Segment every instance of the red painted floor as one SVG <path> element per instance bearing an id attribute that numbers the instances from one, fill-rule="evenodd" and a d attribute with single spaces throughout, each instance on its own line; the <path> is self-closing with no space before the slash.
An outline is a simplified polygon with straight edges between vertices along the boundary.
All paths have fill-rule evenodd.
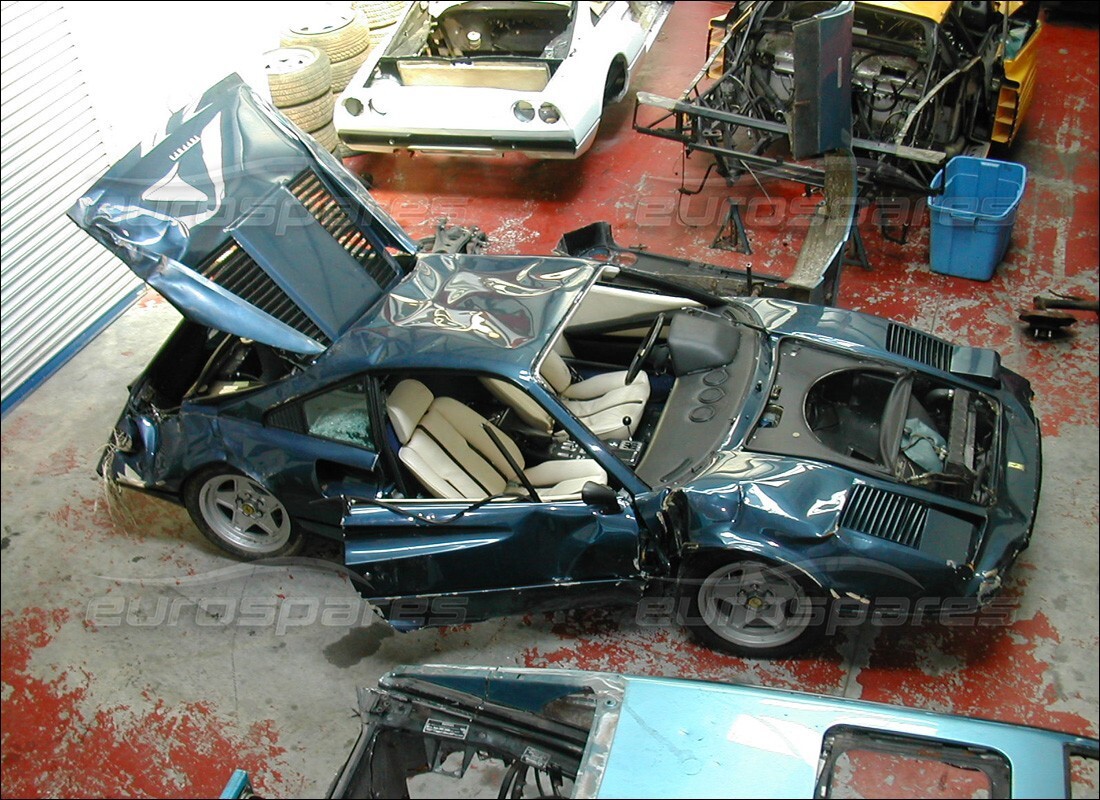
<path id="1" fill-rule="evenodd" d="M 94 476 L 95 459 L 125 395 L 122 387 L 138 373 L 173 322 L 171 310 L 150 295 L 3 422 L 2 790 L 4 796 L 208 796 L 219 791 L 233 766 L 248 768 L 267 796 L 310 796 L 323 792 L 355 736 L 354 691 L 399 663 L 450 662 L 581 668 L 738 681 L 884 701 L 1097 734 L 1100 717 L 1098 679 L 1098 330 L 1096 314 L 1081 314 L 1070 338 L 1041 343 L 1026 337 L 1016 315 L 1038 293 L 1098 294 L 1098 38 L 1097 29 L 1062 21 L 1047 26 L 1041 45 L 1042 82 L 1025 129 L 1009 157 L 1027 165 L 1030 176 L 1008 257 L 988 284 L 938 275 L 929 271 L 926 216 L 904 246 L 886 241 L 870 220 L 861 227 L 874 269 L 846 271 L 839 304 L 892 317 L 953 340 L 999 349 L 1006 363 L 1032 380 L 1044 429 L 1044 492 L 1033 541 L 1006 588 L 1002 624 L 912 625 L 899 628 L 853 627 L 804 658 L 762 663 L 716 654 L 691 642 L 679 629 L 644 628 L 623 610 L 537 615 L 397 636 L 365 616 L 336 623 L 293 617 L 312 600 L 347 599 L 352 593 L 340 579 L 306 567 L 241 572 L 204 542 L 180 508 L 128 495 L 123 509 L 109 514 Z M 610 109 L 592 151 L 577 162 L 533 162 L 520 157 L 473 159 L 403 155 L 356 157 L 348 165 L 374 177 L 375 195 L 415 235 L 429 235 L 438 216 L 487 230 L 492 252 L 546 253 L 562 233 L 596 220 L 610 221 L 621 244 L 783 275 L 792 270 L 810 207 L 795 186 L 746 180 L 731 189 L 714 178 L 699 196 L 680 198 L 677 188 L 697 185 L 709 162 L 700 155 L 683 162 L 678 146 L 633 132 L 630 101 Z M 706 19 L 726 8 L 721 3 L 679 3 L 632 88 L 677 96 L 704 58 Z M 753 256 L 708 249 L 729 195 L 746 203 Z M 277 599 L 281 625 L 247 626 L 216 607 L 244 598 Z M 161 601 L 174 604 L 176 617 L 159 615 Z"/>

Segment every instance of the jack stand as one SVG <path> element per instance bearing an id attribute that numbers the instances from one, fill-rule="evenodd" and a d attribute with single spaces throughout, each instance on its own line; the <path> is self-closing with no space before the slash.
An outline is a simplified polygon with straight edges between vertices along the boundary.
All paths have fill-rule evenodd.
<path id="1" fill-rule="evenodd" d="M 866 271 L 872 271 L 872 269 L 862 237 L 857 224 L 853 221 L 850 235 L 844 258 L 844 264 L 849 265 L 856 265 Z"/>
<path id="2" fill-rule="evenodd" d="M 713 249 L 727 250 L 747 254 L 752 254 L 752 250 L 741 214 L 740 205 L 731 198 L 727 198 L 729 209 L 723 221 L 715 238 L 709 246 Z"/>
<path id="3" fill-rule="evenodd" d="M 895 199 L 880 198 L 876 200 L 876 211 L 880 232 L 885 240 L 902 245 L 907 244 L 909 231 L 914 220 L 912 210 L 902 201 Z M 906 211 L 908 216 L 902 221 L 901 211 Z M 896 219 L 892 223 L 890 220 L 892 215 Z"/>

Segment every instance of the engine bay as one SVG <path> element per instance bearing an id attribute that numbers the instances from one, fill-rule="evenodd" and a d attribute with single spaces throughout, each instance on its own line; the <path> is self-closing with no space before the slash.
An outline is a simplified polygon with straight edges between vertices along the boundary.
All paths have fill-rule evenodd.
<path id="1" fill-rule="evenodd" d="M 141 404 L 163 411 L 176 410 L 184 400 L 225 396 L 267 385 L 296 371 L 300 366 L 290 354 L 256 341 L 235 336 L 184 320 L 154 358 L 141 380 L 142 384 L 137 394 Z"/>
<path id="2" fill-rule="evenodd" d="M 557 58 L 563 58 L 568 51 L 571 15 L 570 6 L 525 2 L 501 2 L 463 3 L 449 9 L 432 22 L 423 54 L 435 57 L 466 57 L 483 54 Z"/>
<path id="3" fill-rule="evenodd" d="M 920 373 L 869 361 L 788 339 L 781 344 L 779 366 L 766 408 L 747 445 L 753 450 L 818 459 L 862 471 L 889 475 L 900 482 L 984 506 L 991 502 L 999 412 L 999 405 L 987 395 Z"/>
<path id="4" fill-rule="evenodd" d="M 958 155 L 984 156 L 993 142 L 1010 143 L 1030 99 L 1019 70 L 1009 66 L 1036 37 L 1038 4 L 1022 4 L 1015 9 L 991 3 L 907 4 L 858 3 L 853 9 L 850 34 L 851 142 L 860 157 L 860 178 L 888 197 L 915 192 L 926 194 L 934 175 L 945 160 Z M 810 164 L 788 165 L 789 135 L 797 130 L 795 102 L 796 66 L 796 28 L 835 11 L 836 2 L 814 1 L 736 4 L 726 16 L 711 22 L 711 58 L 682 98 L 695 98 L 685 108 L 638 127 L 642 132 L 683 142 L 690 152 L 695 148 L 715 155 L 719 173 L 731 183 L 756 166 L 818 186 L 821 172 Z M 643 104 L 663 108 L 668 103 L 643 100 Z"/>
<path id="5" fill-rule="evenodd" d="M 568 54 L 572 34 L 573 4 L 526 2 L 512 2 L 471 2 L 454 5 L 434 16 L 426 3 L 412 10 L 403 23 L 401 34 L 393 38 L 385 55 L 391 58 L 469 59 L 479 57 L 502 57 L 513 56 L 560 61 Z"/>

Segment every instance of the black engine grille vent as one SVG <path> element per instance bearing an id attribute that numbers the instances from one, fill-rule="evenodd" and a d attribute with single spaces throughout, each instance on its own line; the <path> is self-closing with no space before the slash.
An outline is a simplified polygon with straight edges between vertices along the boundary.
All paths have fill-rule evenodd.
<path id="1" fill-rule="evenodd" d="M 277 407 L 268 412 L 264 419 L 265 424 L 303 434 L 309 433 L 300 406 L 291 403 Z"/>
<path id="2" fill-rule="evenodd" d="M 291 299 L 251 256 L 246 253 L 236 242 L 230 241 L 200 264 L 198 270 L 203 276 L 292 328 L 327 347 L 332 342 L 321 330 Z"/>
<path id="3" fill-rule="evenodd" d="M 919 548 L 929 508 L 920 502 L 909 497 L 859 483 L 852 488 L 840 519 L 841 527 L 914 548 Z"/>
<path id="4" fill-rule="evenodd" d="M 366 271 L 381 288 L 389 287 L 399 275 L 395 267 L 385 259 L 349 216 L 339 202 L 312 171 L 307 170 L 295 178 L 289 185 L 289 190 L 305 207 L 314 218 Z"/>
<path id="5" fill-rule="evenodd" d="M 949 371 L 955 347 L 948 342 L 931 335 L 892 323 L 888 327 L 887 338 L 887 349 L 893 353 L 944 371 Z"/>

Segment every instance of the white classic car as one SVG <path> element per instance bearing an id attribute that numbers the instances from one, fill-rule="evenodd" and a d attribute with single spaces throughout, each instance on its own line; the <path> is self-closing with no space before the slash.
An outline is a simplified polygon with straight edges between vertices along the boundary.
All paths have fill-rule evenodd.
<path id="1" fill-rule="evenodd" d="M 389 39 L 380 43 L 339 98 L 333 118 L 341 140 L 354 151 L 390 152 L 402 149 L 443 152 L 480 153 L 522 152 L 536 158 L 574 158 L 585 152 L 594 140 L 604 106 L 624 98 L 632 76 L 666 19 L 671 2 L 412 2 Z"/>

